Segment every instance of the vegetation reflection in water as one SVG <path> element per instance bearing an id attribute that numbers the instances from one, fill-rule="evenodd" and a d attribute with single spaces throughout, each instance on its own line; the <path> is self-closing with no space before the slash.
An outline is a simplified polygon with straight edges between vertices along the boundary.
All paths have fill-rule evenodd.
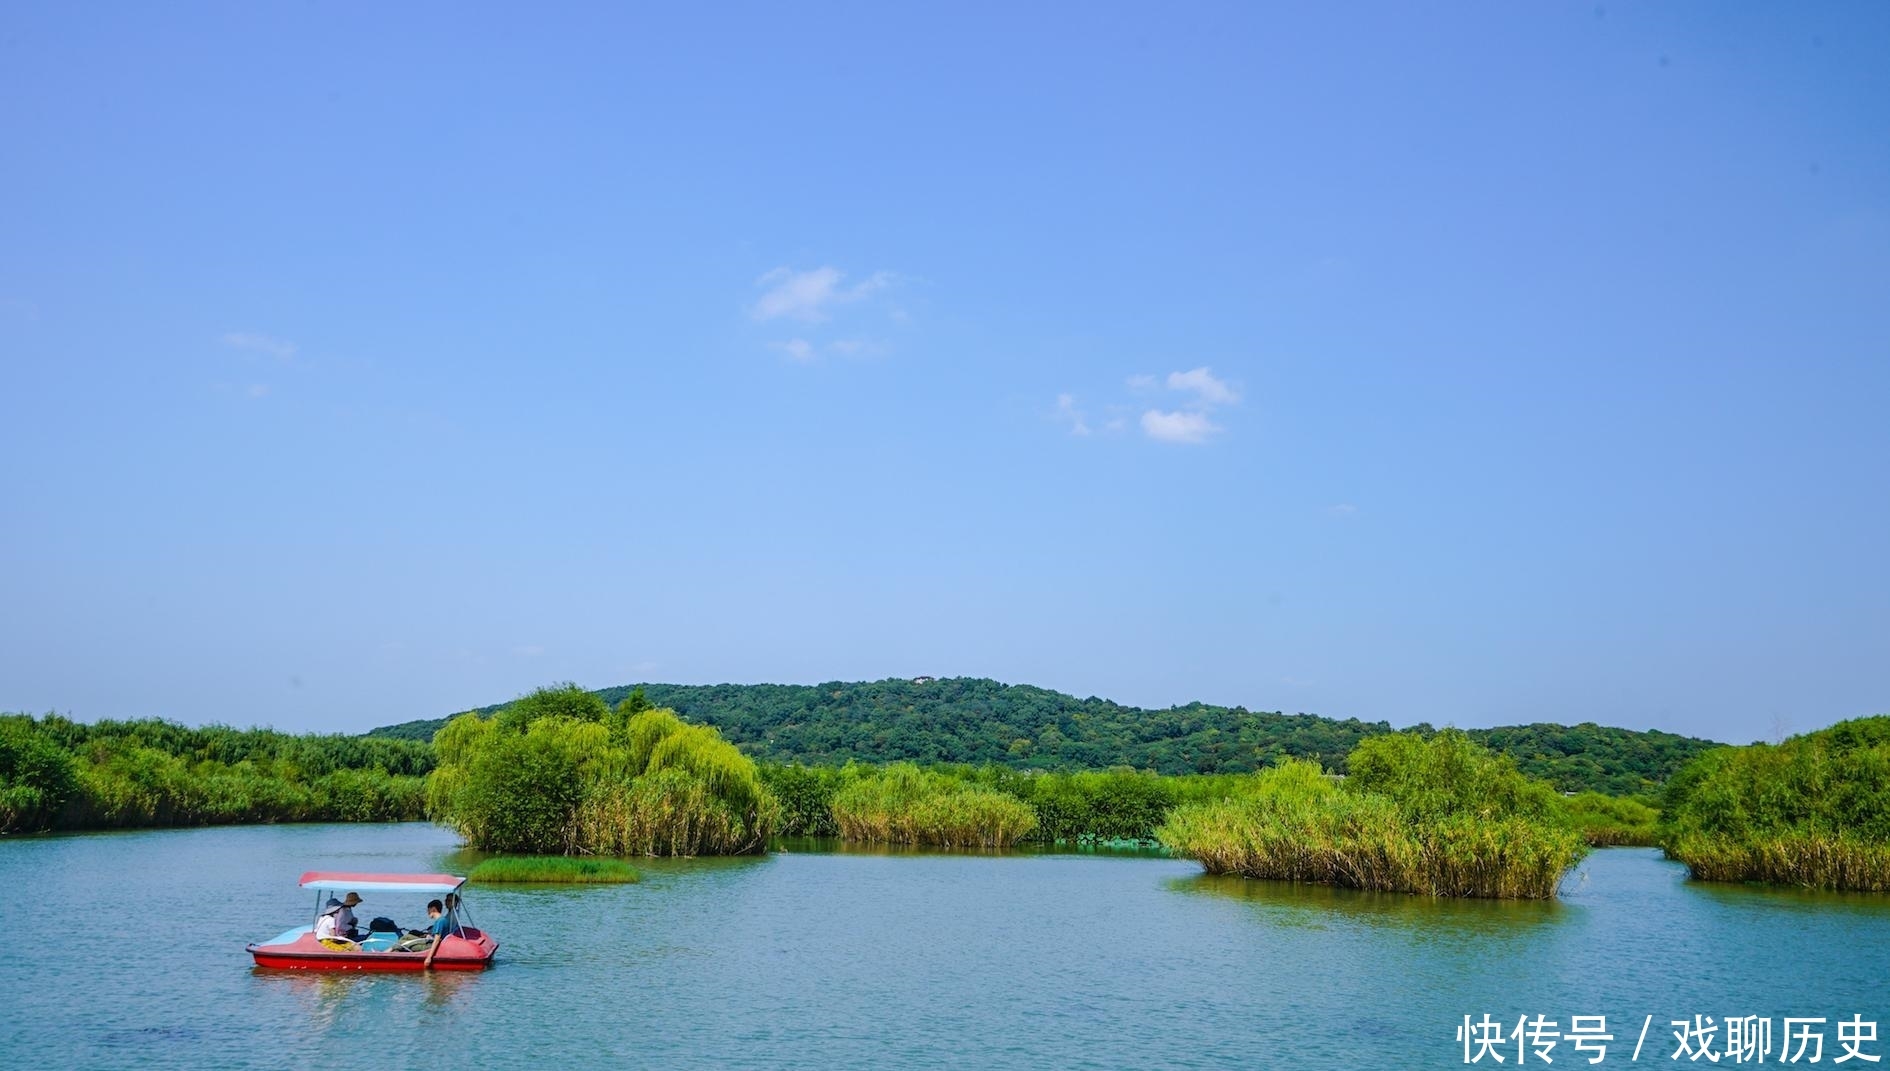
<path id="1" fill-rule="evenodd" d="M 1446 934 L 1467 935 L 1503 930 L 1525 937 L 1534 928 L 1553 925 L 1581 909 L 1552 900 L 1436 898 L 1404 893 L 1249 878 L 1224 874 L 1204 874 L 1169 879 L 1164 886 L 1176 894 L 1217 898 L 1247 904 L 1263 913 L 1269 925 L 1323 930 L 1337 921 L 1391 931 L 1402 931 L 1427 939 Z"/>
<path id="2" fill-rule="evenodd" d="M 1684 884 L 1688 894 L 1733 910 L 1810 912 L 1833 917 L 1851 917 L 1863 922 L 1881 923 L 1890 926 L 1890 892 L 1828 889 L 1773 884 L 1755 881 L 1743 882 L 1690 881 Z"/>

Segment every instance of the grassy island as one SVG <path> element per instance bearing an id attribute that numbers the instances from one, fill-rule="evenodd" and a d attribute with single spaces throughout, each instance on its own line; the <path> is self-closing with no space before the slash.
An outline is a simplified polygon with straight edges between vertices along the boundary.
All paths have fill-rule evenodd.
<path id="1" fill-rule="evenodd" d="M 1703 880 L 1760 882 L 1826 889 L 1890 891 L 1890 715 L 1851 720 L 1777 743 L 1722 748 L 1697 757 L 1677 774 L 1667 788 L 1659 842 L 1669 856 L 1686 863 L 1692 876 Z"/>
<path id="2" fill-rule="evenodd" d="M 1395 734 L 1364 740 L 1349 758 L 1350 776 L 1338 782 L 1312 763 L 1291 760 L 1258 774 L 1233 799 L 1177 806 L 1158 832 L 1161 842 L 1176 854 L 1198 860 L 1210 872 L 1441 896 L 1534 899 L 1553 899 L 1563 874 L 1587 853 L 1583 837 L 1572 828 L 1552 789 L 1519 773 L 1511 761 L 1491 753 L 1460 732 L 1446 731 L 1433 735 Z"/>

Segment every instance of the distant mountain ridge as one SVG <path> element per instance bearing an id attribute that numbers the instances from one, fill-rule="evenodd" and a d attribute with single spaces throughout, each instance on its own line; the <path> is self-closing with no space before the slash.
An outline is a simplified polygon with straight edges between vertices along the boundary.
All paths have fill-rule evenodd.
<path id="1" fill-rule="evenodd" d="M 816 765 L 848 762 L 993 763 L 1017 768 L 1090 769 L 1125 766 L 1171 774 L 1246 772 L 1290 756 L 1311 759 L 1341 773 L 1352 748 L 1365 737 L 1395 731 L 1390 724 L 1193 703 L 1155 711 L 984 678 L 922 678 L 810 685 L 620 685 L 595 692 L 613 706 L 639 687 L 653 705 L 673 708 L 687 720 L 713 725 L 748 754 L 761 761 Z M 1689 759 L 1719 743 L 1660 731 L 1637 731 L 1585 723 L 1573 726 L 1544 723 L 1467 731 L 1476 740 L 1515 759 L 1522 770 L 1569 792 L 1591 790 L 1617 795 L 1653 792 Z M 369 735 L 428 740 L 448 718 L 413 721 L 374 729 Z M 493 704 L 476 712 L 489 715 L 507 704 Z"/>

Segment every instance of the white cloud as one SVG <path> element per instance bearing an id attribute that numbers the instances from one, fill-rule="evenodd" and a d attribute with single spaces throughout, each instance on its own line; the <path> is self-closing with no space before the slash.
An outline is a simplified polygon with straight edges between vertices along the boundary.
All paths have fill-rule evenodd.
<path id="1" fill-rule="evenodd" d="M 835 340 L 826 345 L 829 352 L 848 357 L 871 357 L 883 355 L 886 351 L 885 347 L 879 343 L 867 338 L 848 338 Z"/>
<path id="2" fill-rule="evenodd" d="M 516 646 L 511 650 L 511 654 L 518 657 L 537 657 L 545 654 L 545 647 L 535 644 Z"/>
<path id="3" fill-rule="evenodd" d="M 1148 436 L 1159 441 L 1189 444 L 1198 444 L 1206 442 L 1209 436 L 1223 429 L 1213 424 L 1205 413 L 1194 411 L 1164 411 L 1151 409 L 1144 412 L 1141 418 L 1142 427 Z"/>
<path id="4" fill-rule="evenodd" d="M 757 285 L 767 288 L 751 310 L 751 316 L 759 321 L 787 318 L 809 323 L 822 322 L 830 316 L 832 307 L 857 301 L 885 288 L 892 281 L 889 273 L 879 272 L 851 286 L 842 286 L 846 274 L 830 265 L 798 273 L 786 267 L 776 268 L 757 279 Z"/>
<path id="5" fill-rule="evenodd" d="M 1241 393 L 1226 381 L 1214 375 L 1209 367 L 1201 366 L 1188 371 L 1173 371 L 1164 378 L 1149 374 L 1132 374 L 1123 381 L 1131 394 L 1148 396 L 1165 390 L 1186 396 L 1175 400 L 1176 408 L 1171 410 L 1150 406 L 1146 399 L 1134 407 L 1112 403 L 1104 406 L 1099 428 L 1107 434 L 1127 431 L 1136 408 L 1141 408 L 1139 423 L 1144 433 L 1151 439 L 1170 443 L 1201 444 L 1225 429 L 1210 416 L 1222 407 L 1238 405 Z M 1071 395 L 1059 396 L 1059 416 L 1071 423 L 1074 434 L 1090 434 L 1090 425 L 1074 409 Z"/>
<path id="6" fill-rule="evenodd" d="M 1239 394 L 1224 381 L 1214 376 L 1208 367 L 1204 366 L 1185 372 L 1171 372 L 1167 378 L 1166 385 L 1170 390 L 1195 392 L 1196 404 L 1203 407 L 1231 404 L 1239 402 Z"/>
<path id="7" fill-rule="evenodd" d="M 246 390 L 247 396 L 253 399 L 265 397 L 271 391 L 267 384 L 259 384 L 251 384 Z"/>
<path id="8" fill-rule="evenodd" d="M 295 357 L 298 348 L 294 343 L 258 333 L 250 332 L 228 332 L 222 336 L 222 342 L 227 346 L 236 349 L 261 353 L 286 363 Z"/>
<path id="9" fill-rule="evenodd" d="M 1055 417 L 1060 422 L 1068 424 L 1072 435 L 1087 436 L 1091 434 L 1091 430 L 1087 424 L 1083 414 L 1079 408 L 1073 395 L 1066 393 L 1058 395 Z"/>
<path id="10" fill-rule="evenodd" d="M 796 363 L 809 364 L 817 362 L 825 355 L 865 359 L 884 355 L 887 351 L 884 345 L 871 339 L 861 338 L 838 339 L 822 343 L 799 337 L 770 344 L 771 348 L 780 350 Z"/>
<path id="11" fill-rule="evenodd" d="M 1339 517 L 1350 517 L 1356 515 L 1359 509 L 1356 505 L 1348 503 L 1338 503 L 1328 507 L 1328 514 Z"/>

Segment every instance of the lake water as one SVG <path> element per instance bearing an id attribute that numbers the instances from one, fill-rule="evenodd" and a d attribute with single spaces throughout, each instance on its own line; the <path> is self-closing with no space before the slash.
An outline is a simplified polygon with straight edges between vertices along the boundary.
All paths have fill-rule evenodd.
<path id="1" fill-rule="evenodd" d="M 1604 1065 L 1627 1063 L 1646 1016 L 1654 1016 L 1640 1061 L 1672 1067 L 1672 1018 L 1826 1016 L 1825 1063 L 1837 1056 L 1835 1022 L 1859 1014 L 1890 1032 L 1890 898 L 1697 885 L 1650 849 L 1597 851 L 1570 880 L 1560 903 L 1457 902 L 1205 877 L 1193 863 L 1156 857 L 1062 854 L 966 855 L 792 850 L 743 860 L 643 861 L 641 885 L 573 889 L 474 889 L 472 917 L 502 941 L 498 964 L 488 973 L 374 976 L 254 970 L 242 946 L 305 921 L 313 900 L 293 885 L 301 870 L 462 871 L 471 861 L 444 829 L 416 826 L 274 826 L 0 840 L 0 1065 L 25 1068 L 722 1068 L 1053 1068 L 1462 1067 L 1461 1017 L 1545 1015 L 1566 1029 L 1570 1015 L 1605 1015 L 1615 1038 Z M 417 924 L 425 898 L 372 894 L 359 912 Z M 1563 1043 L 1544 1066 L 1588 1066 Z"/>

